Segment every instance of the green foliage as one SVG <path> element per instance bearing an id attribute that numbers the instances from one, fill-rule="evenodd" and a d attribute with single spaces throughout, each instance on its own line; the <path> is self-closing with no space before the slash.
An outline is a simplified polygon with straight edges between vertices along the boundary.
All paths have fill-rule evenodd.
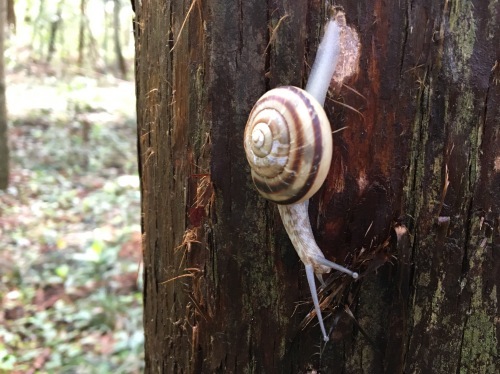
<path id="1" fill-rule="evenodd" d="M 11 186 L 6 193 L 0 193 L 0 303 L 0 373 L 9 371 L 47 373 L 141 373 L 143 365 L 142 299 L 139 268 L 141 260 L 139 182 L 136 169 L 136 145 L 133 84 L 120 82 L 98 82 L 80 77 L 67 84 L 44 80 L 42 88 L 29 90 L 22 88 L 23 105 L 33 105 L 34 110 L 13 107 L 13 124 L 11 128 L 12 169 Z M 62 105 L 37 108 L 40 91 Z M 11 85 L 9 99 L 16 102 L 18 86 Z M 41 83 L 34 80 L 28 85 L 33 88 Z"/>

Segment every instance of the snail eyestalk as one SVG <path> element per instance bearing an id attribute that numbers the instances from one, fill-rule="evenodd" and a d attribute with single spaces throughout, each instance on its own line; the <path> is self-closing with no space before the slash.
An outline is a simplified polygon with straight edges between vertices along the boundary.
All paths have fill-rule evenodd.
<path id="1" fill-rule="evenodd" d="M 359 276 L 359 274 L 348 269 L 338 264 L 328 260 L 323 257 L 314 257 L 314 260 L 318 263 L 333 269 L 344 273 L 350 276 L 354 279 L 357 279 Z"/>
<path id="2" fill-rule="evenodd" d="M 306 91 L 316 98 L 317 101 L 323 106 L 325 101 L 329 86 L 338 62 L 339 56 L 341 51 L 340 44 L 340 29 L 336 21 L 330 19 L 326 26 L 325 33 L 319 45 L 316 57 L 312 66 L 309 78 L 306 87 Z"/>
<path id="3" fill-rule="evenodd" d="M 318 301 L 317 291 L 314 278 L 314 270 L 312 265 L 308 264 L 305 266 L 306 274 L 311 294 L 315 308 L 316 313 L 320 326 L 323 336 L 324 341 L 327 342 L 330 340 L 326 332 L 323 321 L 321 309 L 319 305 L 319 299 Z"/>

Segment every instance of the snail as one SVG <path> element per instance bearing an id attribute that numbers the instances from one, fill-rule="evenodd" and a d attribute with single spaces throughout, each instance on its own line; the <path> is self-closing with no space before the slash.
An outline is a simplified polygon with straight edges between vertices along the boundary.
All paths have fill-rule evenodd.
<path id="1" fill-rule="evenodd" d="M 322 274 L 327 273 L 332 269 L 345 273 L 356 279 L 358 274 L 342 266 L 327 260 L 314 239 L 308 213 L 308 199 L 317 192 L 325 180 L 329 170 L 332 157 L 332 131 L 326 114 L 323 107 L 330 82 L 336 67 L 340 52 L 340 27 L 333 17 L 328 22 L 315 59 L 305 91 L 298 87 L 286 86 L 273 89 L 264 94 L 254 105 L 245 128 L 244 137 L 244 146 L 247 159 L 250 164 L 253 182 L 261 195 L 265 198 L 278 204 L 278 209 L 287 233 L 302 262 L 304 263 L 309 286 L 316 313 L 325 342 L 329 340 L 324 325 L 318 298 L 314 275 L 323 283 Z"/>

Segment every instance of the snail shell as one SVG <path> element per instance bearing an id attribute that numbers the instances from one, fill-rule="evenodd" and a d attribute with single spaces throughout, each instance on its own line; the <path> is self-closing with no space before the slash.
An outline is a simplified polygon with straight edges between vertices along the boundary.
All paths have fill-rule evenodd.
<path id="1" fill-rule="evenodd" d="M 304 90 L 290 86 L 285 86 L 268 91 L 257 101 L 251 112 L 245 129 L 244 144 L 247 159 L 250 164 L 253 182 L 261 195 L 267 199 L 279 204 L 290 204 L 299 203 L 308 199 L 320 188 L 326 178 L 330 166 L 332 155 L 332 138 L 330 124 L 323 108 L 314 97 Z"/>

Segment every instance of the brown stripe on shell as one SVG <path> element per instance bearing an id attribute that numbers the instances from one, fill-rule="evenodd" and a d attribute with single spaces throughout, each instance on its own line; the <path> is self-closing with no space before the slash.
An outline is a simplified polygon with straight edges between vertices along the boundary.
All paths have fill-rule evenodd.
<path id="1" fill-rule="evenodd" d="M 256 171 L 252 172 L 254 183 L 261 193 L 265 194 L 268 199 L 279 203 L 281 201 L 274 198 L 274 196 L 280 196 L 281 193 L 287 190 L 295 195 L 290 189 L 290 186 L 293 186 L 297 179 L 298 173 L 293 172 L 300 167 L 301 157 L 290 155 L 289 151 L 288 159 L 284 169 L 292 170 L 292 172 L 284 172 L 271 179 L 265 178 L 261 178 Z M 287 121 L 287 126 L 290 138 L 295 134 L 294 138 L 294 142 L 299 145 L 297 148 L 304 147 L 304 136 L 302 126 L 299 125 L 299 115 L 290 101 L 289 98 L 277 95 L 269 95 L 262 99 L 264 104 L 268 104 L 261 110 L 270 109 L 278 110 L 273 103 L 278 103 L 283 106 L 287 113 L 282 116 L 287 117 L 291 117 L 293 121 Z M 288 90 L 294 94 L 297 94 L 292 90 Z M 291 132 L 291 126 L 295 127 Z M 292 97 L 294 101 L 298 99 Z M 291 199 L 296 199 L 293 195 Z"/>
<path id="2" fill-rule="evenodd" d="M 297 195 L 302 197 L 306 195 L 315 182 L 317 175 L 317 171 L 319 170 L 319 166 L 317 166 L 321 160 L 323 153 L 322 142 L 321 125 L 319 117 L 313 110 L 313 106 L 308 97 L 302 94 L 302 91 L 294 87 L 290 87 L 300 95 L 302 99 L 306 104 L 309 111 L 309 117 L 311 118 L 313 133 L 314 131 L 314 138 L 313 142 L 314 150 L 312 164 L 312 170 L 309 172 L 307 181 Z M 298 199 L 294 201 L 298 201 Z"/>

